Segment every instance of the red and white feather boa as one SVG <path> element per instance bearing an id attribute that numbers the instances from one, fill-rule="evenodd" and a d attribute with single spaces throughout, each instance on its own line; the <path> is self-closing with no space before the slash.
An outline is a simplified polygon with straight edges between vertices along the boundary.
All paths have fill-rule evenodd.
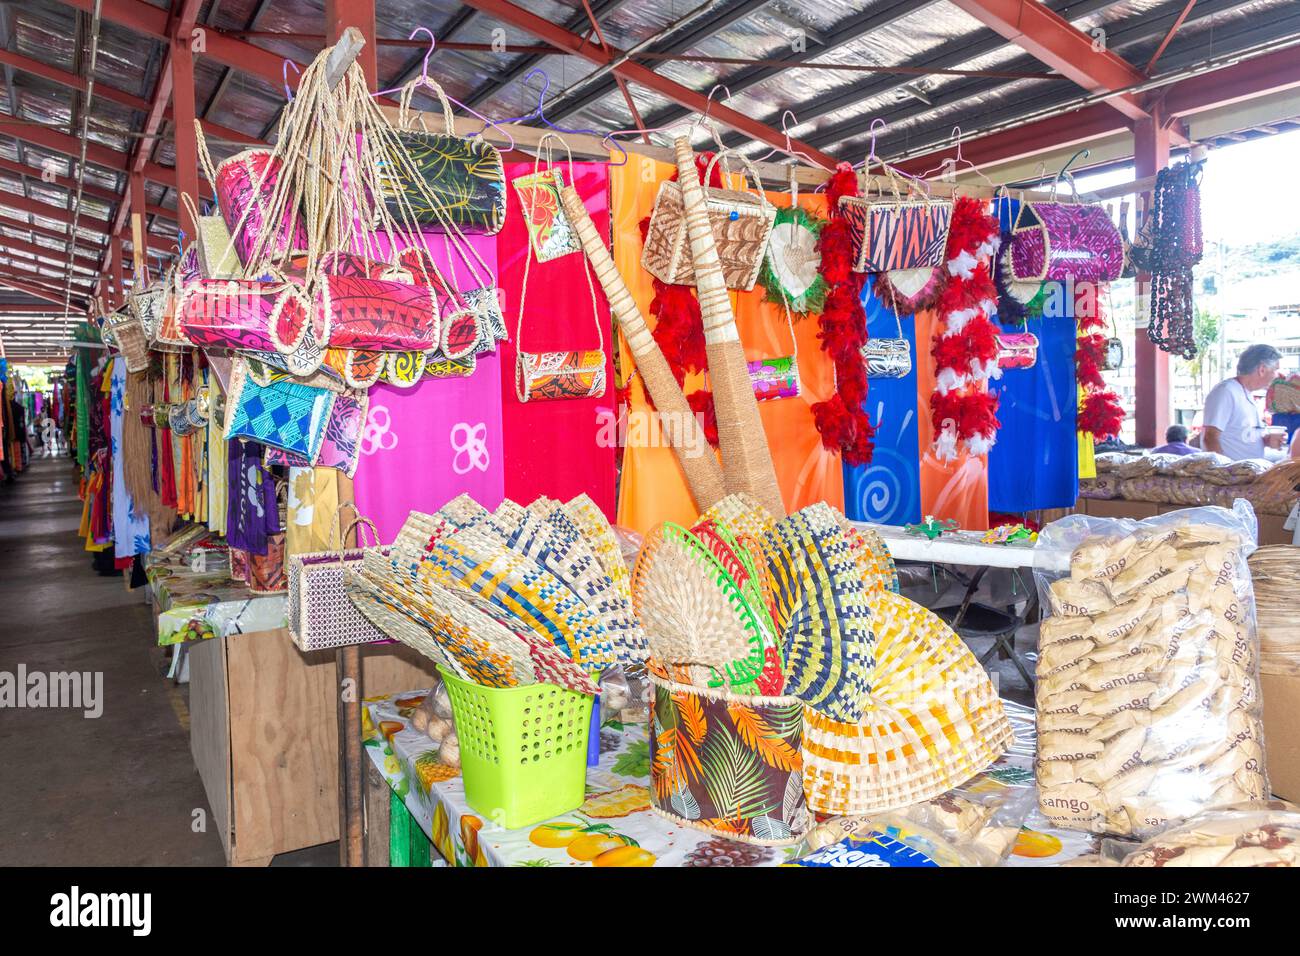
<path id="1" fill-rule="evenodd" d="M 1076 376 L 1080 391 L 1077 424 L 1078 432 L 1091 433 L 1096 440 L 1103 441 L 1118 436 L 1125 416 L 1118 394 L 1107 387 L 1102 374 L 1106 349 L 1106 338 L 1100 331 L 1106 324 L 1101 298 L 1095 289 L 1081 285 L 1075 291 L 1075 315 L 1078 328 L 1076 359 Z"/>
<path id="2" fill-rule="evenodd" d="M 987 391 L 987 379 L 999 377 L 996 328 L 989 317 L 996 312 L 997 293 L 990 268 L 1001 238 L 998 221 L 988 213 L 987 204 L 970 197 L 959 197 L 955 203 L 946 250 L 948 282 L 937 303 L 938 321 L 931 350 L 935 363 L 936 388 L 931 398 L 931 417 L 934 430 L 933 453 L 942 461 L 953 461 L 963 449 L 974 455 L 985 455 L 994 444 L 999 423 L 996 417 L 998 398 Z"/>

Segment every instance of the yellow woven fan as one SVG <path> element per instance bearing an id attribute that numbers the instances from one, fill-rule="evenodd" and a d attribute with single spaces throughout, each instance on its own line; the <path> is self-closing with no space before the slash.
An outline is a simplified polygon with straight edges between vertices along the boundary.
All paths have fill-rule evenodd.
<path id="1" fill-rule="evenodd" d="M 876 666 L 871 693 L 863 718 L 855 723 L 835 722 L 805 707 L 804 752 L 804 781 L 810 809 L 827 814 L 857 814 L 901 807 L 934 797 L 964 782 L 996 760 L 1012 739 L 1012 732 L 990 680 L 968 648 L 948 626 L 929 611 L 888 590 L 877 590 L 871 599 L 876 640 Z"/>

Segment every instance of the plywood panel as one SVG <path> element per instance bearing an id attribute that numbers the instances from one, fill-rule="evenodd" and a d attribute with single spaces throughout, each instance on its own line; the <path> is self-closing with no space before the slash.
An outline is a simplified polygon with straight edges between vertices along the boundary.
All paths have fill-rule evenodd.
<path id="1" fill-rule="evenodd" d="M 191 751 L 206 792 L 211 813 L 210 825 L 218 830 L 228 861 L 231 853 L 231 770 L 230 733 L 225 640 L 220 637 L 194 643 L 188 649 L 190 668 L 189 696 Z"/>
<path id="2" fill-rule="evenodd" d="M 436 669 L 432 661 L 405 645 L 394 644 L 390 645 L 366 645 L 361 648 L 363 696 L 367 698 L 430 687 L 434 682 Z"/>
<path id="3" fill-rule="evenodd" d="M 338 839 L 338 771 L 334 652 L 329 651 L 304 654 L 295 648 L 286 629 L 228 637 L 228 661 L 233 779 L 235 857 L 239 859 L 260 858 Z"/>

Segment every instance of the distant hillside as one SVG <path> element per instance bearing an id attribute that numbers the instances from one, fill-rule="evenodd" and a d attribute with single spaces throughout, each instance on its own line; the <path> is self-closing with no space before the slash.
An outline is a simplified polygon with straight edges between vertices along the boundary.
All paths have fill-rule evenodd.
<path id="1" fill-rule="evenodd" d="M 1282 272 L 1288 272 L 1300 267 L 1300 232 L 1292 236 L 1273 241 L 1228 248 L 1225 252 L 1225 266 L 1234 278 L 1248 278 L 1272 275 Z"/>

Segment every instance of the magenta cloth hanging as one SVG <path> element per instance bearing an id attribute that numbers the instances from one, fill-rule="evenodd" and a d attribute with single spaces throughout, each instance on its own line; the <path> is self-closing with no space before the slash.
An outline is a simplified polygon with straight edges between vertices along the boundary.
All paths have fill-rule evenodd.
<path id="1" fill-rule="evenodd" d="M 501 343 L 501 402 L 506 455 L 505 496 L 525 504 L 542 495 L 565 501 L 585 491 L 612 521 L 616 510 L 616 395 L 613 365 L 613 330 L 607 302 L 599 284 L 595 283 L 596 314 L 602 328 L 606 367 L 604 396 L 521 403 L 516 394 L 516 336 L 529 230 L 518 192 L 508 184 L 533 172 L 532 162 L 506 163 L 508 211 L 505 224 L 497 238 L 499 274 L 510 341 Z M 522 329 L 527 353 L 566 352 L 598 348 L 597 333 L 593 321 L 584 254 L 580 251 L 532 263 Z M 601 237 L 609 237 L 609 190 L 606 164 L 574 162 L 575 186 Z M 554 164 L 568 184 L 569 166 L 557 149 Z"/>
<path id="2" fill-rule="evenodd" d="M 498 352 L 478 355 L 475 372 L 467 377 L 424 378 L 411 389 L 379 384 L 370 388 L 368 414 L 362 431 L 359 460 L 354 480 L 354 496 L 358 511 L 376 523 L 382 542 L 391 542 L 412 509 L 430 513 L 461 493 L 468 493 L 487 508 L 496 508 L 505 492 L 501 404 L 501 364 Z M 425 243 L 446 276 L 466 288 L 473 283 L 462 259 L 448 263 L 448 247 L 439 236 L 428 236 Z M 496 271 L 496 243 L 494 237 L 467 237 L 488 268 Z"/>

